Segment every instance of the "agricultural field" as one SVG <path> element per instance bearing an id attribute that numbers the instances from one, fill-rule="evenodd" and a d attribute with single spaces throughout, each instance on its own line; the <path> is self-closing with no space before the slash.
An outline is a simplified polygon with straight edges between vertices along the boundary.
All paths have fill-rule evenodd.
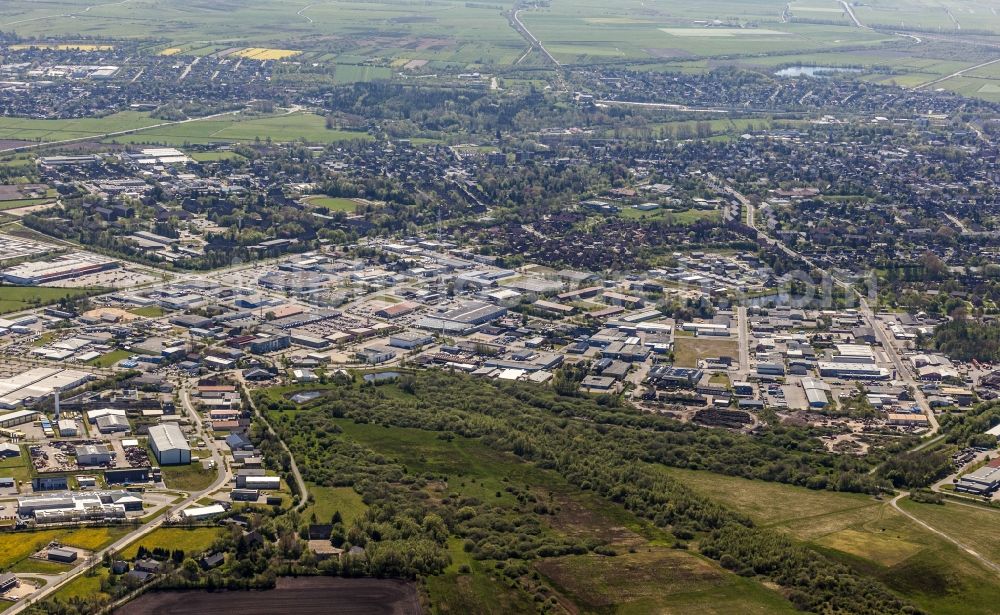
<path id="1" fill-rule="evenodd" d="M 263 48 L 252 47 L 239 50 L 233 53 L 234 56 L 257 60 L 281 60 L 290 58 L 301 54 L 301 51 L 283 49 Z"/>
<path id="2" fill-rule="evenodd" d="M 209 549 L 221 532 L 218 528 L 205 527 L 197 528 L 167 528 L 161 527 L 140 538 L 121 550 L 121 556 L 126 559 L 133 559 L 141 545 L 150 550 L 157 548 L 172 550 L 179 549 L 184 550 L 186 554 L 199 554 Z"/>
<path id="3" fill-rule="evenodd" d="M 549 8 L 521 13 L 522 21 L 560 62 L 572 64 L 647 62 L 696 57 L 744 56 L 764 53 L 826 51 L 859 46 L 880 46 L 893 40 L 892 36 L 837 24 L 783 23 L 779 20 L 786 3 L 774 0 L 757 0 L 749 2 L 716 1 L 693 4 L 675 3 L 650 11 L 642 0 L 627 0 L 610 5 L 596 0 L 570 2 L 555 0 Z M 707 22 L 717 19 L 723 22 L 719 27 L 706 28 Z"/>
<path id="4" fill-rule="evenodd" d="M 664 471 L 695 489 L 746 513 L 758 524 L 786 533 L 819 551 L 881 581 L 891 589 L 905 595 L 925 611 L 937 614 L 995 613 L 994 597 L 1000 587 L 994 575 L 973 558 L 945 540 L 919 526 L 892 508 L 889 503 L 866 495 L 817 491 L 792 486 L 671 468 Z M 905 508 L 922 518 L 955 513 L 956 505 L 939 506 L 904 503 Z M 974 522 L 976 510 L 969 518 L 951 522 L 946 528 L 958 532 L 958 526 Z M 968 533 L 969 544 L 975 544 L 975 534 Z"/>
<path id="5" fill-rule="evenodd" d="M 195 0 L 179 0 L 166 4 L 157 0 L 140 0 L 91 6 L 88 0 L 56 0 L 42 4 L 28 0 L 10 0 L 0 4 L 0 28 L 26 36 L 117 38 L 147 38 L 152 31 L 169 46 L 158 49 L 180 49 L 179 54 L 205 55 L 198 50 L 214 41 L 225 41 L 231 47 L 277 50 L 331 51 L 329 40 L 337 39 L 337 52 L 369 57 L 438 60 L 464 65 L 512 64 L 528 46 L 508 24 L 502 10 L 512 7 L 512 0 L 500 0 L 494 3 L 469 3 L 462 0 L 443 0 L 432 3 L 362 3 L 340 0 L 316 4 L 305 0 L 225 0 L 208 4 Z M 288 59 L 287 54 L 273 55 L 259 59 Z"/>
<path id="6" fill-rule="evenodd" d="M 5 570 L 21 562 L 53 541 L 58 541 L 64 544 L 92 551 L 99 550 L 111 544 L 128 533 L 129 529 L 124 527 L 102 527 L 96 528 L 62 529 L 51 529 L 28 532 L 8 532 L 0 533 L 0 569 Z"/>

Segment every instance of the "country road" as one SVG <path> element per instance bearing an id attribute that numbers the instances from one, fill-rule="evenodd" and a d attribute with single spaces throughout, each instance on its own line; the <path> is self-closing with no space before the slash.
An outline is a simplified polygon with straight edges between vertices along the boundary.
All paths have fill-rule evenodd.
<path id="1" fill-rule="evenodd" d="M 895 510 L 927 530 L 937 535 L 956 546 L 996 573 L 1000 574 L 1000 565 L 985 557 L 973 549 L 962 542 L 935 528 L 901 508 L 898 504 L 899 500 L 909 495 L 909 492 L 903 492 L 892 499 L 890 503 Z"/>
<path id="2" fill-rule="evenodd" d="M 549 61 L 557 67 L 563 66 L 544 46 L 542 42 L 536 37 L 529 30 L 520 19 L 520 14 L 524 9 L 517 9 L 511 14 L 513 27 L 534 47 L 537 47 L 548 59 Z M 527 56 L 522 56 L 522 59 Z"/>
<path id="3" fill-rule="evenodd" d="M 239 114 L 242 110 L 237 110 L 178 121 L 168 121 L 148 126 L 131 129 L 62 140 L 37 143 L 10 148 L 0 149 L 0 154 L 17 153 L 55 146 L 117 137 L 165 127 L 215 119 L 221 117 Z"/>

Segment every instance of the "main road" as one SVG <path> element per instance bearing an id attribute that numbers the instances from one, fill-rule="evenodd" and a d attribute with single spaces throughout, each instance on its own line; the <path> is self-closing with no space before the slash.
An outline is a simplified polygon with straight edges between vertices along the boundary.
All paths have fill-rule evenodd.
<path id="1" fill-rule="evenodd" d="M 789 256 L 826 275 L 840 286 L 858 297 L 860 307 L 859 311 L 875 332 L 879 340 L 894 366 L 897 378 L 913 390 L 915 401 L 927 418 L 931 429 L 924 437 L 932 438 L 939 432 L 940 425 L 913 375 L 903 362 L 891 339 L 865 299 L 852 285 L 837 278 L 810 258 L 788 247 L 784 242 L 771 237 L 756 226 L 754 207 L 750 199 L 726 182 L 708 173 L 709 182 L 715 187 L 739 201 L 746 212 L 746 224 L 756 235 L 759 241 L 771 246 L 779 248 Z"/>

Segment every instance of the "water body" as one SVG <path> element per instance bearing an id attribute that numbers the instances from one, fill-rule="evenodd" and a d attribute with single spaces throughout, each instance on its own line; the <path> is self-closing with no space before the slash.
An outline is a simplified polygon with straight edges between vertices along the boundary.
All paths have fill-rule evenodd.
<path id="1" fill-rule="evenodd" d="M 388 372 L 381 372 L 364 374 L 363 378 L 365 382 L 369 382 L 379 384 L 391 381 L 397 379 L 402 375 L 398 372 L 390 371 Z"/>
<path id="2" fill-rule="evenodd" d="M 864 72 L 860 69 L 854 68 L 842 68 L 818 66 L 795 66 L 785 68 L 777 71 L 773 74 L 780 77 L 798 77 L 802 76 L 821 77 L 827 76 L 838 73 L 859 73 Z"/>
<path id="3" fill-rule="evenodd" d="M 114 615 L 218 615 L 231 613 L 243 615 L 418 615 L 422 613 L 415 584 L 403 581 L 374 579 L 351 579 L 324 577 L 301 577 L 297 578 L 279 578 L 276 589 L 261 591 L 168 591 L 150 592 L 114 611 Z"/>

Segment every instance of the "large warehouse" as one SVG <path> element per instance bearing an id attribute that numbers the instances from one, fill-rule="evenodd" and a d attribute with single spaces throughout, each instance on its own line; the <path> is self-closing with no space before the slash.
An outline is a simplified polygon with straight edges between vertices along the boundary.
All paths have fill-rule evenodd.
<path id="1" fill-rule="evenodd" d="M 14 284 L 25 285 L 43 285 L 56 281 L 79 277 L 119 267 L 118 263 L 103 256 L 86 253 L 73 253 L 48 261 L 28 262 L 7 269 L 2 272 L 3 277 L 8 281 Z"/>
<path id="2" fill-rule="evenodd" d="M 455 334 L 466 334 L 475 330 L 480 326 L 503 317 L 508 313 L 506 308 L 478 301 L 470 301 L 444 312 L 431 314 L 417 321 L 416 326 L 423 329 Z"/>
<path id="3" fill-rule="evenodd" d="M 149 438 L 150 446 L 155 455 L 159 465 L 174 465 L 189 464 L 191 460 L 191 448 L 178 425 L 173 424 L 156 425 L 149 428 Z"/>

